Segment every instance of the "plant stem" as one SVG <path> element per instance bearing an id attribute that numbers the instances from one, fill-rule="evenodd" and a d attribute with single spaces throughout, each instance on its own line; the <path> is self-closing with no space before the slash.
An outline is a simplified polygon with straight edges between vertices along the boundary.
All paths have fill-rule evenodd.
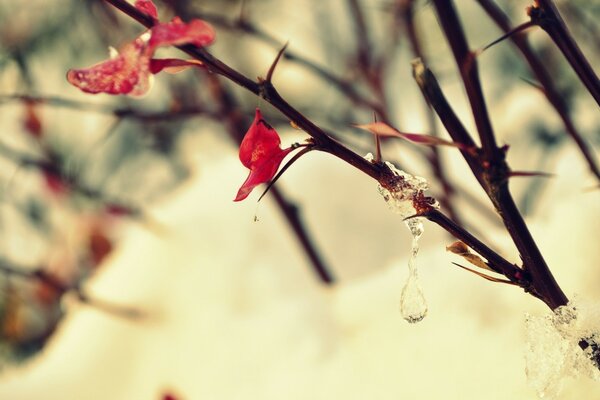
<path id="1" fill-rule="evenodd" d="M 537 0 L 537 6 L 529 7 L 529 13 L 531 20 L 542 28 L 552 39 L 563 54 L 592 96 L 600 107 L 600 81 L 594 70 L 573 38 L 565 23 L 552 0 Z"/>
<path id="2" fill-rule="evenodd" d="M 588 164 L 589 168 L 599 181 L 600 179 L 600 167 L 591 147 L 577 130 L 569 113 L 567 105 L 555 84 L 550 74 L 542 61 L 535 53 L 531 47 L 525 35 L 519 34 L 509 36 L 513 42 L 521 52 L 529 65 L 536 78 L 543 88 L 543 92 L 549 102 L 555 109 L 557 113 L 563 122 L 567 133 L 577 145 Z M 501 29 L 507 33 L 512 31 L 511 23 L 507 15 L 491 0 L 477 0 L 481 6 Z"/>

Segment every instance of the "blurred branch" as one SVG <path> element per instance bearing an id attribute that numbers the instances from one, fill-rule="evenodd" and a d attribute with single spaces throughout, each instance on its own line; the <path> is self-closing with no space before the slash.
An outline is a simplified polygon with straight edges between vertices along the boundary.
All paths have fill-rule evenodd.
<path id="1" fill-rule="evenodd" d="M 594 70 L 573 38 L 565 23 L 552 0 L 538 0 L 528 10 L 531 21 L 540 26 L 552 39 L 563 54 L 584 85 L 600 107 L 600 81 Z"/>
<path id="2" fill-rule="evenodd" d="M 289 48 L 283 55 L 283 58 L 302 66 L 311 71 L 326 82 L 331 84 L 355 104 L 377 112 L 381 114 L 383 111 L 383 106 L 378 102 L 368 99 L 355 89 L 354 84 L 338 76 L 332 72 L 295 52 Z M 201 18 L 220 27 L 232 30 L 238 30 L 260 40 L 276 49 L 281 48 L 283 42 L 277 39 L 247 19 L 243 18 L 235 20 L 231 20 L 220 15 L 209 13 L 195 13 L 194 16 Z"/>
<path id="3" fill-rule="evenodd" d="M 563 96 L 559 91 L 554 83 L 554 81 L 541 59 L 535 53 L 531 47 L 525 35 L 517 34 L 510 37 L 513 42 L 521 52 L 529 65 L 536 78 L 543 88 L 542 91 L 563 122 L 567 133 L 573 140 L 579 148 L 586 161 L 592 173 L 600 180 L 600 168 L 597 160 L 591 147 L 577 130 L 571 117 Z M 507 33 L 512 31 L 511 23 L 507 15 L 491 0 L 477 0 L 481 6 L 501 29 Z"/>
<path id="4" fill-rule="evenodd" d="M 30 280 L 37 280 L 55 291 L 62 296 L 64 294 L 68 292 L 74 292 L 81 302 L 108 313 L 114 315 L 127 318 L 139 318 L 144 316 L 139 310 L 118 305 L 105 301 L 92 298 L 84 292 L 78 283 L 70 285 L 64 283 L 59 279 L 41 268 L 29 268 L 13 265 L 0 257 L 0 272 L 10 276 L 11 275 Z"/>

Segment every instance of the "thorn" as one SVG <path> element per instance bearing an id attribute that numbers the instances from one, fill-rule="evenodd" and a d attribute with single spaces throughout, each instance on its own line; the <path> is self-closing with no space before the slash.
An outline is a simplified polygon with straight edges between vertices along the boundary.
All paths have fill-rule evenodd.
<path id="1" fill-rule="evenodd" d="M 540 90 L 541 92 L 545 92 L 545 90 L 543 86 L 536 82 L 534 82 L 534 81 L 524 77 L 519 77 L 522 81 L 528 84 L 536 89 Z"/>
<path id="2" fill-rule="evenodd" d="M 489 281 L 497 283 L 502 283 L 512 285 L 516 285 L 516 284 L 508 280 L 496 278 L 479 272 L 467 267 L 466 267 L 454 262 L 451 263 L 463 269 L 473 273 Z"/>
<path id="3" fill-rule="evenodd" d="M 274 73 L 276 67 L 278 63 L 286 49 L 289 43 L 289 41 L 284 44 L 284 45 L 280 50 L 277 55 L 270 67 L 267 73 L 266 79 L 265 80 L 266 82 L 270 82 L 272 81 L 272 77 Z"/>
<path id="4" fill-rule="evenodd" d="M 275 183 L 283 174 L 286 170 L 302 156 L 316 147 L 313 146 L 305 146 L 301 151 L 294 155 L 294 157 L 289 160 L 268 184 L 266 188 L 257 201 L 258 204 L 261 200 Z M 299 143 L 296 147 L 300 147 Z"/>
<path id="5" fill-rule="evenodd" d="M 533 22 L 529 21 L 514 28 L 510 31 L 504 34 L 497 39 L 493 41 L 487 45 L 481 48 L 476 50 L 472 53 L 475 58 L 491 47 L 516 34 L 522 32 L 527 29 L 536 25 Z"/>
<path id="6" fill-rule="evenodd" d="M 555 174 L 551 173 L 542 172 L 530 171 L 513 171 L 509 172 L 508 177 L 540 177 L 551 178 L 556 176 Z"/>

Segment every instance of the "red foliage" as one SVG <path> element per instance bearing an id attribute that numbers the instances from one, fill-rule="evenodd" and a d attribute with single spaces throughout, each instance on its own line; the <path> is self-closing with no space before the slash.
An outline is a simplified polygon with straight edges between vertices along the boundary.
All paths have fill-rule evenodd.
<path id="1" fill-rule="evenodd" d="M 37 112 L 36 107 L 36 103 L 32 101 L 24 101 L 25 113 L 23 123 L 23 125 L 26 131 L 36 138 L 40 138 L 43 133 L 43 129 L 42 124 Z"/>
<path id="2" fill-rule="evenodd" d="M 201 20 L 196 19 L 186 23 L 176 16 L 168 23 L 158 23 L 149 30 L 121 48 L 119 53 L 107 60 L 88 68 L 68 70 L 67 79 L 71 84 L 88 93 L 127 94 L 137 96 L 145 94 L 150 86 L 150 75 L 169 67 L 178 67 L 201 66 L 200 62 L 166 59 L 168 60 L 151 60 L 158 47 L 174 45 L 192 44 L 198 46 L 206 46 L 211 44 L 215 37 L 215 32 L 211 25 Z M 138 9 L 156 19 L 157 15 L 155 5 L 149 0 L 139 1 L 134 4 Z"/>
<path id="3" fill-rule="evenodd" d="M 243 165 L 250 170 L 250 174 L 240 188 L 234 201 L 240 201 L 246 198 L 257 185 L 270 181 L 273 178 L 285 156 L 290 153 L 293 149 L 292 147 L 285 149 L 280 148 L 280 138 L 278 134 L 262 117 L 261 111 L 257 108 L 254 121 L 247 132 L 240 146 L 239 154 L 239 158 Z"/>
<path id="4" fill-rule="evenodd" d="M 152 17 L 153 19 L 158 20 L 158 16 L 157 9 L 155 5 L 152 1 L 153 0 L 136 0 L 136 1 L 134 5 L 138 10 Z"/>

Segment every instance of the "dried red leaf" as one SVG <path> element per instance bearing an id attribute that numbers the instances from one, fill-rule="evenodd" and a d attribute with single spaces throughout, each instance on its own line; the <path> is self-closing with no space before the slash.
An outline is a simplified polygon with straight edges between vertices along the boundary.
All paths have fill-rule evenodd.
<path id="1" fill-rule="evenodd" d="M 359 124 L 353 126 L 368 131 L 372 134 L 387 137 L 398 137 L 417 144 L 432 146 L 442 145 L 456 147 L 466 150 L 466 145 L 445 140 L 438 137 L 424 134 L 407 133 L 401 132 L 383 122 L 374 122 L 372 123 L 359 125 Z"/>
<path id="2" fill-rule="evenodd" d="M 122 47 L 119 53 L 108 60 L 84 69 L 72 69 L 68 71 L 67 76 L 68 82 L 87 93 L 95 94 L 97 93 L 142 95 L 150 88 L 150 73 L 149 69 L 150 57 L 146 55 L 147 43 L 142 36 Z"/>
<path id="3" fill-rule="evenodd" d="M 206 22 L 198 19 L 185 23 L 178 17 L 174 17 L 171 22 L 157 25 L 151 28 L 151 36 L 149 42 L 149 46 L 153 49 L 160 46 L 192 44 L 201 47 L 209 45 L 215 40 L 215 32 L 212 26 Z"/>
<path id="4" fill-rule="evenodd" d="M 68 70 L 67 81 L 87 93 L 127 94 L 137 96 L 145 94 L 150 87 L 150 77 L 152 73 L 157 73 L 164 69 L 172 67 L 185 67 L 203 65 L 199 62 L 179 60 L 163 61 L 151 61 L 152 57 L 157 48 L 162 46 L 192 44 L 199 46 L 205 46 L 210 44 L 214 41 L 215 33 L 211 25 L 198 19 L 185 23 L 176 16 L 170 23 L 158 24 L 132 42 L 123 46 L 118 54 L 105 61 L 88 68 Z M 150 13 L 156 12 L 149 9 L 154 6 L 150 1 L 136 3 L 136 7 L 142 7 Z"/>
<path id="5" fill-rule="evenodd" d="M 30 134 L 36 138 L 41 138 L 43 129 L 42 124 L 37 112 L 36 107 L 36 103 L 33 101 L 24 101 L 25 113 L 23 123 L 25 130 Z"/>
<path id="6" fill-rule="evenodd" d="M 55 172 L 47 169 L 42 169 L 42 172 L 46 186 L 51 193 L 55 195 L 61 195 L 68 191 L 69 186 L 62 177 Z"/>
<path id="7" fill-rule="evenodd" d="M 152 1 L 153 0 L 136 0 L 135 4 L 134 5 L 136 9 L 149 16 L 156 20 L 158 20 L 158 16 L 157 9 L 155 5 Z"/>
<path id="8" fill-rule="evenodd" d="M 246 198 L 257 185 L 270 181 L 273 178 L 286 155 L 290 153 L 293 149 L 292 147 L 285 149 L 280 148 L 280 138 L 278 134 L 262 117 L 261 111 L 257 108 L 253 122 L 246 134 L 240 146 L 239 158 L 243 165 L 250 170 L 250 174 L 240 188 L 234 201 L 240 201 Z"/>
<path id="9" fill-rule="evenodd" d="M 113 250 L 113 244 L 102 227 L 96 225 L 91 231 L 88 238 L 88 250 L 91 261 L 94 267 L 98 266 Z"/>

